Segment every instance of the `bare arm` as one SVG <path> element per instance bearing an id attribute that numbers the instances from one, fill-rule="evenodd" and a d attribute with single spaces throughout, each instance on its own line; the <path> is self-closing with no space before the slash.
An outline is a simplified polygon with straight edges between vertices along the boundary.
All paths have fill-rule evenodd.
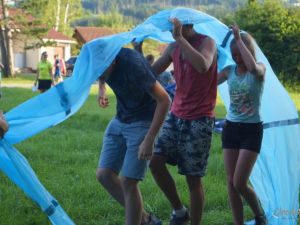
<path id="1" fill-rule="evenodd" d="M 138 155 L 139 159 L 143 160 L 147 160 L 151 159 L 153 148 L 155 138 L 158 133 L 160 128 L 162 125 L 169 108 L 170 104 L 170 99 L 168 95 L 162 86 L 157 82 L 156 82 L 152 88 L 150 93 L 152 97 L 156 100 L 157 103 L 153 119 L 150 127 L 144 139 L 139 148 L 139 151 Z"/>
<path id="2" fill-rule="evenodd" d="M 139 42 L 131 41 L 133 42 L 131 42 L 134 49 L 143 55 L 143 50 L 142 45 L 143 47 L 143 41 Z"/>
<path id="3" fill-rule="evenodd" d="M 173 36 L 176 41 L 179 45 L 185 57 L 192 65 L 198 72 L 202 73 L 208 71 L 208 70 L 212 64 L 216 56 L 216 45 L 214 40 L 209 37 L 205 38 L 205 39 L 199 49 L 195 49 L 182 35 L 182 26 L 179 20 L 178 19 L 174 19 L 172 20 L 173 26 Z"/>
<path id="4" fill-rule="evenodd" d="M 39 69 L 37 65 L 36 75 L 36 79 L 34 83 L 35 87 L 36 86 L 39 78 Z"/>
<path id="5" fill-rule="evenodd" d="M 242 40 L 240 36 L 240 32 L 239 27 L 235 24 L 231 27 L 233 32 L 237 45 L 242 57 L 244 63 L 248 71 L 257 76 L 258 78 L 263 79 L 264 79 L 264 77 L 266 69 L 264 65 L 264 64 L 256 62 L 255 58 L 253 56 L 246 46 Z"/>
<path id="6" fill-rule="evenodd" d="M 105 80 L 100 78 L 99 80 L 98 87 L 98 94 L 97 99 L 98 103 L 101 108 L 106 108 L 109 104 L 108 97 L 107 99 L 106 92 L 106 87 Z"/>
<path id="7" fill-rule="evenodd" d="M 49 74 L 51 78 L 52 84 L 53 86 L 55 82 L 53 81 L 55 81 L 54 76 L 54 74 L 52 72 L 52 66 L 49 62 L 50 67 L 49 65 Z"/>
<path id="8" fill-rule="evenodd" d="M 227 80 L 230 69 L 230 67 L 228 66 L 226 67 L 221 71 L 218 73 L 218 85 L 219 85 L 226 81 Z"/>
<path id="9" fill-rule="evenodd" d="M 175 43 L 171 43 L 166 49 L 162 55 L 158 60 L 156 60 L 152 66 L 153 69 L 156 74 L 157 77 L 158 75 L 166 70 L 172 62 L 172 58 L 171 56 L 173 51 L 175 47 Z"/>

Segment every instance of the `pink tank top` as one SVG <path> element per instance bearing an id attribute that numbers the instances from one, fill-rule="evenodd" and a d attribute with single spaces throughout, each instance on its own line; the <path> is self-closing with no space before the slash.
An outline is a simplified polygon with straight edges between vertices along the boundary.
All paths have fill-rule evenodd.
<path id="1" fill-rule="evenodd" d="M 214 110 L 216 102 L 217 92 L 217 63 L 216 58 L 209 69 L 206 73 L 199 73 L 188 61 L 181 58 L 180 55 L 180 49 L 178 45 L 173 52 L 174 77 L 176 81 L 176 91 L 174 99 L 171 108 L 171 112 L 180 118 L 185 119 L 196 119 L 205 116 L 214 117 Z M 198 34 L 198 38 L 194 41 L 190 43 L 194 48 L 198 48 L 206 37 L 206 36 Z"/>

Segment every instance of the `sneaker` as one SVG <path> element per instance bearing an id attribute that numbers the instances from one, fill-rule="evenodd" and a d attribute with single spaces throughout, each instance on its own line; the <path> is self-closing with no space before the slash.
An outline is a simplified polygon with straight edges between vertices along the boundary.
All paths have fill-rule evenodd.
<path id="1" fill-rule="evenodd" d="M 267 225 L 267 222 L 265 214 L 263 214 L 263 215 L 255 217 L 255 225 Z"/>
<path id="2" fill-rule="evenodd" d="M 143 225 L 162 225 L 162 221 L 161 223 L 160 219 L 158 219 L 155 215 L 151 214 L 149 214 L 149 221 L 145 223 L 140 224 Z"/>
<path id="3" fill-rule="evenodd" d="M 169 225 L 186 225 L 188 222 L 190 218 L 188 211 L 186 211 L 185 215 L 181 217 L 178 217 L 174 214 L 172 214 Z"/>

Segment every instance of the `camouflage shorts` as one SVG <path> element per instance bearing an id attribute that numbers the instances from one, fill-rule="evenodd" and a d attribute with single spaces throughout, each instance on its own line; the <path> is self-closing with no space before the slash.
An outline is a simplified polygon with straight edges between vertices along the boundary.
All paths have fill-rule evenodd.
<path id="1" fill-rule="evenodd" d="M 203 177 L 205 174 L 211 143 L 213 127 L 214 127 L 214 118 L 208 117 L 203 117 L 193 120 L 180 119 L 170 112 L 167 117 L 156 141 L 155 146 L 154 154 L 161 155 L 166 157 L 166 162 L 169 164 L 178 166 L 178 174 Z"/>

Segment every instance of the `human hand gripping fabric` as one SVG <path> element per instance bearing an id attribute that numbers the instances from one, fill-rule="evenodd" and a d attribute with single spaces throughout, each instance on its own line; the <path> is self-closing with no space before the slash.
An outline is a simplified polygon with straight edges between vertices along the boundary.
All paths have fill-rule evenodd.
<path id="1" fill-rule="evenodd" d="M 172 18 L 171 20 L 170 18 L 170 21 L 173 25 L 173 29 L 172 33 L 173 37 L 176 41 L 181 38 L 183 38 L 182 33 L 182 25 L 180 21 L 176 18 Z"/>
<path id="2" fill-rule="evenodd" d="M 234 24 L 229 27 L 233 30 L 232 31 L 235 39 L 237 41 L 241 39 L 240 34 L 240 30 L 237 24 L 235 22 Z"/>
<path id="3" fill-rule="evenodd" d="M 0 111 L 0 139 L 2 139 L 4 135 L 8 130 L 9 127 L 8 124 L 5 119 L 3 115 L 3 113 L 4 112 Z"/>

